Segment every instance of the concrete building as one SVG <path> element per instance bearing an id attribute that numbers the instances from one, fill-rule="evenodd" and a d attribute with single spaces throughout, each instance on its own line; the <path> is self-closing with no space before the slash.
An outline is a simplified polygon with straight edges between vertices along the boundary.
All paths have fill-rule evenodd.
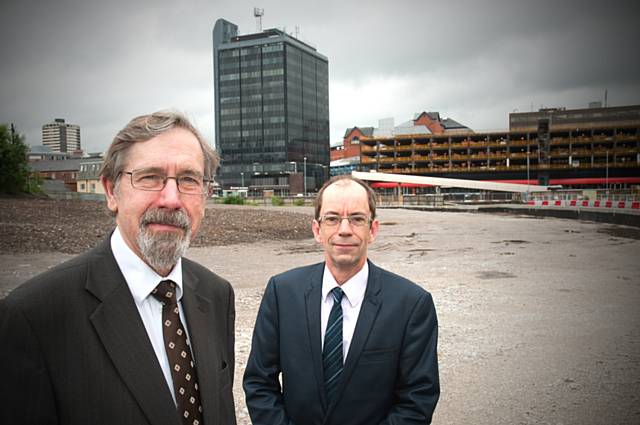
<path id="1" fill-rule="evenodd" d="M 380 119 L 377 127 L 354 127 L 346 129 L 342 145 L 332 146 L 330 171 L 331 175 L 349 174 L 353 171 L 361 169 L 360 165 L 361 147 L 361 139 L 366 138 L 402 136 L 433 134 L 453 134 L 459 132 L 470 132 L 469 128 L 450 118 L 442 119 L 439 112 L 422 112 L 416 114 L 413 119 L 402 123 L 396 126 L 393 118 Z"/>
<path id="2" fill-rule="evenodd" d="M 216 147 L 222 158 L 220 181 L 224 189 L 235 187 L 247 187 L 250 193 L 260 193 L 266 190 L 282 195 L 315 191 L 328 178 L 329 148 L 328 60 L 313 47 L 277 29 L 269 29 L 255 34 L 239 35 L 237 25 L 220 18 L 213 28 L 215 111 L 215 131 Z"/>
<path id="3" fill-rule="evenodd" d="M 80 127 L 77 125 L 65 123 L 65 119 L 56 118 L 53 123 L 49 123 L 42 126 L 42 144 L 51 148 L 53 152 L 64 152 L 71 153 L 81 151 Z"/>
<path id="4" fill-rule="evenodd" d="M 530 113 L 513 113 L 509 115 L 510 131 L 477 132 L 461 129 L 452 129 L 436 134 L 433 127 L 421 134 L 376 134 L 359 138 L 360 153 L 360 170 L 463 179 L 486 180 L 525 184 L 558 185 L 569 188 L 614 188 L 623 189 L 640 185 L 640 105 L 619 107 L 568 110 L 563 108 L 545 109 Z"/>

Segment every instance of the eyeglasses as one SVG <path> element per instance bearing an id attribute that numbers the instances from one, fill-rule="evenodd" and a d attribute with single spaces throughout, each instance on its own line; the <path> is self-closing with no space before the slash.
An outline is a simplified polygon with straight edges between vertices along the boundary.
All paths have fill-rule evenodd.
<path id="1" fill-rule="evenodd" d="M 328 227 L 332 227 L 339 226 L 344 219 L 347 219 L 351 226 L 360 227 L 366 226 L 370 223 L 371 219 L 367 216 L 363 214 L 354 214 L 346 216 L 342 216 L 335 214 L 327 214 L 319 218 L 319 222 L 323 224 Z"/>
<path id="2" fill-rule="evenodd" d="M 210 180 L 204 179 L 204 177 L 196 174 L 190 175 L 170 176 L 151 170 L 141 169 L 143 170 L 134 170 L 130 172 L 122 172 L 122 174 L 129 174 L 131 181 L 131 185 L 136 189 L 148 191 L 162 191 L 165 187 L 168 180 L 173 178 L 176 182 L 177 188 L 180 193 L 190 195 L 202 195 L 208 192 Z"/>

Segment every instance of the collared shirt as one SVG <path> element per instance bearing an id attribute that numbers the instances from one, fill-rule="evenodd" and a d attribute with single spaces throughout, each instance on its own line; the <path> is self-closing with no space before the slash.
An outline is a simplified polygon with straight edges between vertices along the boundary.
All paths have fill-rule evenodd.
<path id="1" fill-rule="evenodd" d="M 164 375 L 168 386 L 175 401 L 175 397 L 170 367 L 165 348 L 162 325 L 162 303 L 150 294 L 162 280 L 171 280 L 176 283 L 176 295 L 180 311 L 182 324 L 189 335 L 181 302 L 183 290 L 181 259 L 180 258 L 167 277 L 163 277 L 159 275 L 131 250 L 124 240 L 117 226 L 111 237 L 111 248 L 117 263 L 125 279 L 131 293 Z"/>
<path id="2" fill-rule="evenodd" d="M 348 352 L 364 297 L 367 285 L 369 270 L 367 261 L 364 265 L 357 274 L 341 285 L 338 285 L 335 279 L 329 270 L 326 264 L 324 269 L 322 287 L 321 320 L 321 327 L 322 347 L 324 344 L 324 338 L 330 313 L 334 303 L 334 299 L 330 292 L 333 288 L 340 286 L 344 293 L 341 303 L 343 314 L 343 361 L 346 361 Z"/>

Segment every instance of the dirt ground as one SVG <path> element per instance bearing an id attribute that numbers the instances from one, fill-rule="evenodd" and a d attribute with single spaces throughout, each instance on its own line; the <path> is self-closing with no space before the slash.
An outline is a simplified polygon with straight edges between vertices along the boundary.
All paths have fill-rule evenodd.
<path id="1" fill-rule="evenodd" d="M 442 393 L 433 424 L 640 424 L 640 232 L 635 228 L 560 219 L 481 214 L 381 210 L 381 231 L 370 252 L 370 258 L 378 265 L 412 279 L 433 294 L 439 318 L 439 356 Z M 231 281 L 236 291 L 236 376 L 234 387 L 239 424 L 250 424 L 240 383 L 249 351 L 252 328 L 264 287 L 270 275 L 301 265 L 321 261 L 322 253 L 311 237 L 310 230 L 302 230 L 302 239 L 272 240 L 258 235 L 240 244 L 192 247 L 187 255 Z M 0 254 L 0 290 L 7 291 L 29 277 L 72 256 L 58 252 Z M 209 210 L 208 215 L 223 214 L 224 206 Z M 294 209 L 309 215 L 303 219 L 310 219 L 311 208 Z"/>

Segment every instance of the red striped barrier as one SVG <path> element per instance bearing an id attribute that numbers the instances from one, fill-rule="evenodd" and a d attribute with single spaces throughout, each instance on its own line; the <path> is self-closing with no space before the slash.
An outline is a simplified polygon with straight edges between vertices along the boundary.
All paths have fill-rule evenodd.
<path id="1" fill-rule="evenodd" d="M 582 207 L 605 208 L 628 209 L 640 209 L 640 201 L 623 201 L 601 200 L 582 200 L 572 199 L 570 200 L 531 200 L 527 201 L 527 205 L 541 207 L 551 206 L 560 207 Z"/>

